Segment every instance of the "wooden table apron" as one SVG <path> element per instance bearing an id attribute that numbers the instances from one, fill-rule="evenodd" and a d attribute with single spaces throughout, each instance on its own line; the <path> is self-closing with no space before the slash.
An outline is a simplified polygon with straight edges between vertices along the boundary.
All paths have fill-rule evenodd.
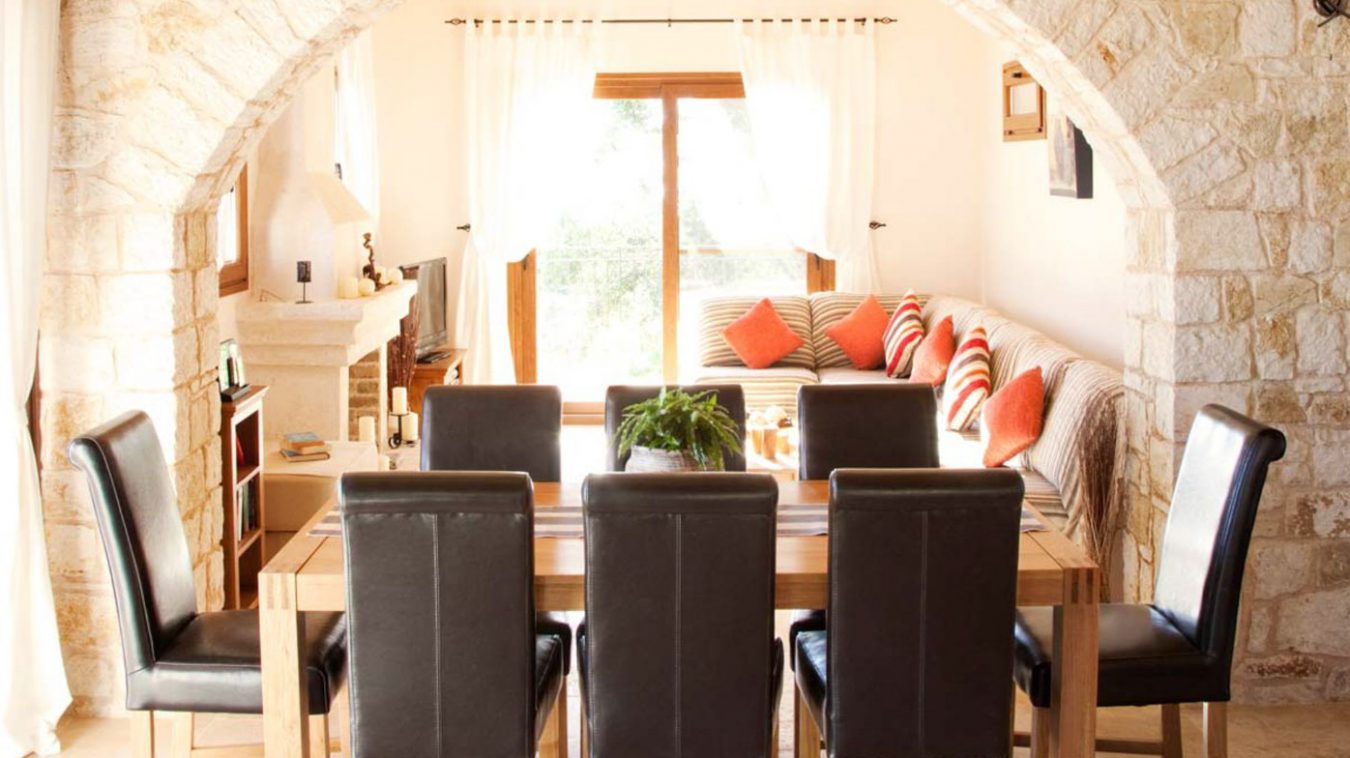
<path id="1" fill-rule="evenodd" d="M 269 758 L 306 758 L 309 754 L 307 719 L 308 707 L 299 640 L 303 639 L 303 611 L 345 611 L 346 596 L 341 539 L 308 536 L 310 527 L 324 516 L 324 509 L 290 541 L 260 572 L 260 625 L 263 670 L 265 755 Z M 1054 530 L 1022 534 L 1019 553 L 1018 605 L 1055 607 L 1054 678 L 1051 711 L 1051 754 L 1063 758 L 1086 758 L 1094 754 L 1098 632 L 1098 569 L 1082 549 L 1062 534 Z M 775 602 L 779 609 L 821 608 L 827 604 L 827 536 L 778 537 Z M 539 538 L 535 540 L 536 608 L 541 611 L 584 610 L 584 548 L 580 539 Z M 828 483 L 823 481 L 780 482 L 780 504 L 822 505 L 828 502 Z M 536 507 L 580 506 L 580 485 L 539 483 L 535 485 Z"/>

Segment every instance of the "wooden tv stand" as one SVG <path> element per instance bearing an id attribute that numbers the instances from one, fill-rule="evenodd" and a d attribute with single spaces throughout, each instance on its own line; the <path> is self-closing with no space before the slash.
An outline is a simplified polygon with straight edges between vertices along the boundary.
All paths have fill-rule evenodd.
<path id="1" fill-rule="evenodd" d="M 444 346 L 432 352 L 443 354 L 440 359 L 426 363 L 419 362 L 415 364 L 409 391 L 409 409 L 421 414 L 423 397 L 429 387 L 447 384 L 463 384 L 462 369 L 462 362 L 468 350 Z"/>

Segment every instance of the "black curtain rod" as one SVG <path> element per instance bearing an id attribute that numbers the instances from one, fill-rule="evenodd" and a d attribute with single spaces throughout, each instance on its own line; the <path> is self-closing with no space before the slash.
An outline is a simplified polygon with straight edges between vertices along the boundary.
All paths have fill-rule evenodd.
<path id="1" fill-rule="evenodd" d="M 757 19 L 711 18 L 618 18 L 614 19 L 600 19 L 598 23 L 608 24 L 664 24 L 668 26 L 676 24 L 727 24 L 739 21 L 750 23 Z M 818 19 L 808 18 L 795 19 L 789 18 L 775 19 L 767 18 L 758 20 L 763 22 L 822 21 L 830 21 L 864 23 L 870 22 L 885 25 L 895 23 L 897 19 L 889 17 L 868 18 L 863 16 L 855 18 L 822 18 Z M 471 22 L 477 26 L 486 23 L 484 19 L 451 18 L 445 21 L 446 24 L 458 26 Z M 503 21 L 494 19 L 487 23 L 537 23 L 536 19 L 524 19 Z M 597 23 L 594 19 L 560 19 L 561 23 Z"/>

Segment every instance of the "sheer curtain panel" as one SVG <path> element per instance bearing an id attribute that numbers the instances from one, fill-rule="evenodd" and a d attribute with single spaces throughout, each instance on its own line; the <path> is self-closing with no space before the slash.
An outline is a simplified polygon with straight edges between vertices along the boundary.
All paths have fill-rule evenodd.
<path id="1" fill-rule="evenodd" d="M 367 30 L 353 40 L 338 56 L 335 101 L 335 157 L 342 169 L 342 181 L 373 219 L 374 227 L 378 230 L 380 207 L 380 172 L 378 156 L 375 89 L 371 30 Z"/>
<path id="2" fill-rule="evenodd" d="M 463 256 L 463 271 L 457 311 L 458 344 L 469 348 L 465 375 L 473 383 L 512 383 L 515 378 L 508 331 L 506 264 L 523 259 L 556 229 L 569 183 L 588 138 L 591 96 L 598 64 L 601 24 L 538 20 L 532 23 L 509 23 L 505 21 L 464 24 L 465 113 L 470 233 Z"/>
<path id="3" fill-rule="evenodd" d="M 50 0 L 5 0 L 0 5 L 0 260 L 0 352 L 6 364 L 0 370 L 0 758 L 17 758 L 31 753 L 51 754 L 60 750 L 54 727 L 71 700 L 63 664 L 46 553 L 41 494 L 26 408 L 35 370 L 40 282 L 46 243 L 46 203 L 60 3 Z"/>
<path id="4" fill-rule="evenodd" d="M 846 21 L 737 21 L 738 50 L 755 156 L 769 200 L 787 237 L 798 247 L 837 262 L 837 285 L 843 291 L 874 292 L 878 278 L 869 225 L 872 212 L 876 103 L 876 66 L 874 24 Z"/>

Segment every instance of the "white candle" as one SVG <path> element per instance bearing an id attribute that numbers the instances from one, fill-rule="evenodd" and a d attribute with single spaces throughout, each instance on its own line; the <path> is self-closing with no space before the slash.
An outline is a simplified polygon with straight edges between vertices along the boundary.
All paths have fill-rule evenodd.
<path id="1" fill-rule="evenodd" d="M 339 297 L 343 299 L 356 299 L 359 295 L 359 289 L 358 278 L 354 276 L 346 276 L 341 279 L 339 285 Z"/>
<path id="2" fill-rule="evenodd" d="M 368 278 L 362 278 L 359 283 L 358 292 L 361 297 L 367 297 L 373 295 L 376 290 L 376 286 L 375 282 Z"/>
<path id="3" fill-rule="evenodd" d="M 376 419 L 372 416 L 363 416 L 358 419 L 358 441 L 365 443 L 376 443 Z"/>
<path id="4" fill-rule="evenodd" d="M 419 437 L 419 417 L 417 413 L 410 413 L 402 417 L 401 422 L 401 433 L 405 442 L 416 442 Z"/>
<path id="5" fill-rule="evenodd" d="M 393 269 L 390 269 L 388 273 L 390 282 L 393 284 L 398 284 L 403 282 L 405 277 L 403 271 L 397 267 Z"/>
<path id="6" fill-rule="evenodd" d="M 392 413 L 397 414 L 404 414 L 408 412 L 408 408 L 407 387 L 394 387 L 392 393 Z"/>

